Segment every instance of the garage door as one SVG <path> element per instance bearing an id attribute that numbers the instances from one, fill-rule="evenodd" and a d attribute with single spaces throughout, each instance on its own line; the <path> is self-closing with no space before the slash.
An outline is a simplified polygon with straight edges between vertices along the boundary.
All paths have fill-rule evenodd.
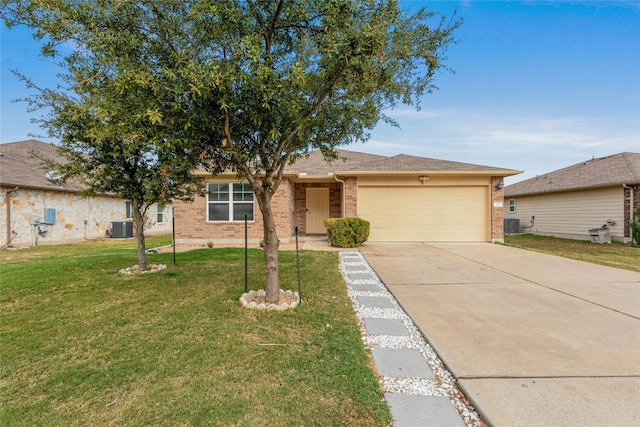
<path id="1" fill-rule="evenodd" d="M 358 216 L 371 222 L 370 241 L 487 241 L 488 218 L 487 191 L 485 187 L 358 187 Z"/>

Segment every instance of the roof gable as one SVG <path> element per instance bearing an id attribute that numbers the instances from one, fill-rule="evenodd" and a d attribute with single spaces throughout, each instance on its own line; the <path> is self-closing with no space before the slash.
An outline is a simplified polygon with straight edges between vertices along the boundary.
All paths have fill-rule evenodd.
<path id="1" fill-rule="evenodd" d="M 617 154 L 589 160 L 504 187 L 505 197 L 521 195 L 537 194 L 603 187 L 627 184 L 640 184 L 640 153 L 625 152 Z"/>

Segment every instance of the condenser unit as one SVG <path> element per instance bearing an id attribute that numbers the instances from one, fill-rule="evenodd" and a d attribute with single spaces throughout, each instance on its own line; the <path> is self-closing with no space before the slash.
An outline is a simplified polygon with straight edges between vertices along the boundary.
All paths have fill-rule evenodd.
<path id="1" fill-rule="evenodd" d="M 133 222 L 129 221 L 117 221 L 112 223 L 112 231 L 111 238 L 129 238 L 133 237 Z"/>
<path id="2" fill-rule="evenodd" d="M 516 218 L 505 218 L 504 221 L 504 233 L 507 234 L 516 234 L 520 232 L 520 219 Z"/>

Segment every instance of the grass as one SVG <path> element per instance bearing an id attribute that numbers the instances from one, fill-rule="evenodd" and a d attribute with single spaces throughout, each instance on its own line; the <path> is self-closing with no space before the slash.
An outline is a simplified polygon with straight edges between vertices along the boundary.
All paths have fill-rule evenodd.
<path id="1" fill-rule="evenodd" d="M 0 425 L 24 426 L 139 425 L 170 426 L 230 425 L 241 426 L 388 425 L 391 418 L 371 366 L 342 277 L 337 268 L 336 253 L 304 252 L 300 254 L 303 302 L 296 310 L 276 313 L 242 309 L 237 299 L 244 290 L 244 249 L 201 249 L 178 254 L 175 267 L 172 254 L 149 254 L 148 262 L 166 264 L 169 268 L 157 273 L 126 277 L 117 272 L 138 262 L 134 240 L 105 240 L 72 245 L 48 246 L 0 252 L 1 271 L 0 296 Z M 295 252 L 280 253 L 282 289 L 296 289 Z M 249 288 L 264 287 L 262 252 L 249 250 Z M 149 237 L 148 248 L 168 243 L 169 237 Z"/>
<path id="2" fill-rule="evenodd" d="M 640 272 L 640 248 L 627 245 L 617 242 L 602 244 L 593 243 L 589 241 L 579 240 L 574 240 L 528 234 L 521 235 L 505 236 L 505 244 L 512 246 L 521 248 L 603 265 L 623 269 Z"/>

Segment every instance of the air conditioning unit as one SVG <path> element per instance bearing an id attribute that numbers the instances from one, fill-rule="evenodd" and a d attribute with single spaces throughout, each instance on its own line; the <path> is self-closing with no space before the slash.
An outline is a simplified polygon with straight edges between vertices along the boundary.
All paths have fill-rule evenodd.
<path id="1" fill-rule="evenodd" d="M 516 218 L 505 218 L 504 221 L 504 233 L 507 234 L 516 234 L 520 232 L 520 219 Z"/>
<path id="2" fill-rule="evenodd" d="M 111 238 L 133 238 L 133 222 L 129 221 L 117 221 L 112 223 L 112 231 Z"/>

